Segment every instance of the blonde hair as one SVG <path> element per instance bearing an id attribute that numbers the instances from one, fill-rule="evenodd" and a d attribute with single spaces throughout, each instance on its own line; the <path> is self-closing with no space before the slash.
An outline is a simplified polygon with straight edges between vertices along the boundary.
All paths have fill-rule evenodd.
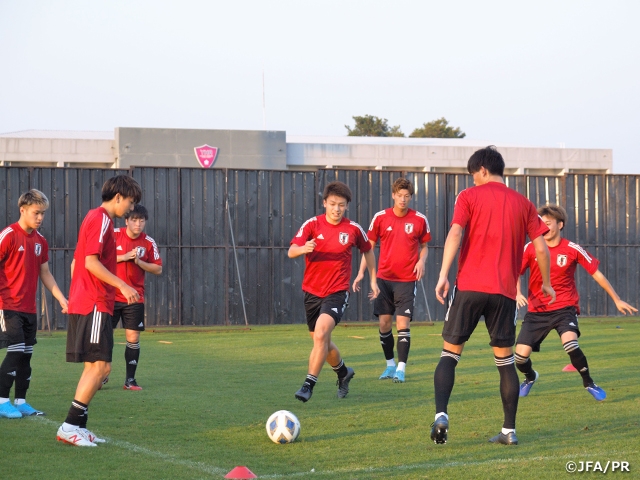
<path id="1" fill-rule="evenodd" d="M 31 189 L 21 195 L 18 201 L 18 207 L 20 208 L 24 206 L 39 205 L 49 208 L 49 201 L 44 193 L 36 189 Z"/>

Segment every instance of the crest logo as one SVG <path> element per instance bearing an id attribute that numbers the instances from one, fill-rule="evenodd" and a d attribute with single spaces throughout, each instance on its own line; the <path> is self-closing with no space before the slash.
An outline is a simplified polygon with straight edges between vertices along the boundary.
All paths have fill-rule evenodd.
<path id="1" fill-rule="evenodd" d="M 206 144 L 199 147 L 194 147 L 195 154 L 198 161 L 203 168 L 210 168 L 215 162 L 217 155 L 218 151 L 218 147 L 212 147 Z"/>
<path id="2" fill-rule="evenodd" d="M 35 246 L 35 255 L 40 257 L 42 249 L 42 245 L 38 243 L 36 243 Z"/>
<path id="3" fill-rule="evenodd" d="M 137 248 L 136 246 L 137 254 L 138 258 L 142 258 L 144 256 L 146 252 L 146 248 L 142 247 L 143 246 L 138 246 Z"/>
<path id="4" fill-rule="evenodd" d="M 340 232 L 339 237 L 339 242 L 343 245 L 347 245 L 349 241 L 349 233 Z"/>
<path id="5" fill-rule="evenodd" d="M 566 266 L 567 262 L 567 256 L 565 255 L 559 255 L 561 254 L 557 255 L 557 265 L 561 267 L 562 267 Z"/>
<path id="6" fill-rule="evenodd" d="M 405 223 L 405 231 L 407 234 L 411 234 L 413 232 L 413 228 L 415 226 L 411 223 Z"/>

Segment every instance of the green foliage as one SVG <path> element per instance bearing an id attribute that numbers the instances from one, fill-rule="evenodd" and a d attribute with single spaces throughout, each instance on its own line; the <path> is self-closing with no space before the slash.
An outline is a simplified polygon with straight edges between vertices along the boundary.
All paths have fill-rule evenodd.
<path id="1" fill-rule="evenodd" d="M 412 322 L 412 345 L 405 384 L 377 380 L 385 366 L 376 324 L 339 324 L 332 338 L 356 374 L 348 397 L 340 401 L 336 397 L 335 373 L 325 364 L 311 400 L 304 405 L 293 398 L 304 379 L 311 345 L 306 325 L 167 329 L 155 328 L 142 334 L 138 378 L 142 392 L 122 391 L 125 372 L 123 329 L 116 330 L 113 370 L 108 384 L 96 396 L 90 405 L 89 428 L 109 442 L 94 448 L 71 447 L 55 441 L 56 430 L 66 416 L 83 365 L 65 363 L 65 334 L 40 335 L 34 352 L 32 382 L 27 401 L 48 415 L 14 420 L 0 419 L 0 478 L 83 479 L 188 479 L 221 478 L 235 466 L 245 465 L 261 478 L 382 479 L 462 478 L 467 479 L 530 479 L 564 477 L 567 461 L 628 460 L 634 472 L 640 464 L 636 438 L 640 423 L 640 373 L 635 346 L 640 344 L 640 321 L 618 318 L 606 319 L 580 319 L 582 345 L 595 381 L 607 391 L 607 401 L 597 402 L 584 390 L 578 373 L 560 371 L 570 361 L 553 333 L 531 359 L 541 376 L 528 397 L 520 399 L 517 429 L 520 445 L 513 447 L 489 444 L 487 439 L 499 431 L 503 423 L 498 378 L 485 326 L 481 323 L 466 346 L 457 370 L 449 411 L 451 420 L 448 445 L 434 445 L 428 437 L 434 413 L 433 373 L 442 349 L 441 323 L 430 326 L 420 322 Z M 279 409 L 292 410 L 302 424 L 300 439 L 291 445 L 276 445 L 268 439 L 264 425 L 270 414 Z M 628 478 L 632 476 L 615 473 L 613 478 Z"/>
<path id="2" fill-rule="evenodd" d="M 391 137 L 404 137 L 405 135 L 401 131 L 399 126 L 389 127 L 387 119 L 383 119 L 372 115 L 365 115 L 363 116 L 353 116 L 355 123 L 353 129 L 347 125 L 344 125 L 348 132 L 348 136 Z"/>
<path id="3" fill-rule="evenodd" d="M 444 116 L 442 118 L 423 124 L 423 127 L 414 129 L 410 136 L 410 137 L 433 138 L 464 138 L 466 135 L 459 127 L 453 128 L 446 119 Z"/>

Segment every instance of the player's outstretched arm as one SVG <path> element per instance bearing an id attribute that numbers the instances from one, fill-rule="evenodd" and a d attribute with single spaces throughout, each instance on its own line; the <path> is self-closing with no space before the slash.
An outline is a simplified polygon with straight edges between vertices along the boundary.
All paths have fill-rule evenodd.
<path id="1" fill-rule="evenodd" d="M 418 261 L 414 267 L 413 272 L 416 276 L 416 281 L 420 281 L 424 275 L 426 267 L 426 263 L 428 255 L 428 247 L 427 243 L 423 243 L 421 247 Z"/>
<path id="2" fill-rule="evenodd" d="M 524 296 L 521 292 L 521 277 L 518 277 L 516 288 L 517 290 L 516 299 L 518 307 L 523 307 L 528 304 L 528 300 L 526 296 Z"/>
<path id="3" fill-rule="evenodd" d="M 612 299 L 615 303 L 618 310 L 622 313 L 626 315 L 628 313 L 632 315 L 634 312 L 638 312 L 638 309 L 621 300 L 619 296 L 614 289 L 608 280 L 600 271 L 601 270 L 597 270 L 592 276 L 597 283 L 603 288 Z"/>
<path id="4" fill-rule="evenodd" d="M 552 300 L 547 304 L 551 305 L 556 299 L 556 294 L 550 283 L 550 254 L 543 236 L 541 235 L 532 240 L 532 241 L 536 254 L 537 263 L 541 273 L 542 279 L 542 291 L 544 296 L 550 296 Z"/>
<path id="5" fill-rule="evenodd" d="M 369 298 L 372 299 L 376 298 L 379 294 L 379 289 L 377 285 L 376 270 L 375 256 L 372 249 L 362 255 L 365 257 L 367 267 L 369 272 L 370 278 L 371 293 L 369 294 Z"/>
<path id="6" fill-rule="evenodd" d="M 129 304 L 138 302 L 140 298 L 136 290 L 121 279 L 115 275 L 112 274 L 99 260 L 97 255 L 89 255 L 85 257 L 85 266 L 86 270 L 100 280 L 114 287 L 119 289 Z"/>
<path id="7" fill-rule="evenodd" d="M 295 258 L 305 254 L 313 252 L 316 246 L 316 243 L 314 239 L 311 239 L 301 246 L 294 244 L 291 245 L 288 251 L 288 258 Z"/>
<path id="8" fill-rule="evenodd" d="M 451 227 L 446 239 L 444 249 L 442 264 L 438 282 L 435 289 L 436 297 L 441 304 L 444 304 L 449 290 L 449 286 L 448 275 L 456 255 L 462 239 L 463 231 L 462 226 L 454 223 Z"/>
<path id="9" fill-rule="evenodd" d="M 62 309 L 62 313 L 67 313 L 68 309 L 68 302 L 66 298 L 59 288 L 56 281 L 51 273 L 47 261 L 41 265 L 39 275 L 41 280 L 43 284 L 52 294 L 56 298 L 60 304 Z"/>

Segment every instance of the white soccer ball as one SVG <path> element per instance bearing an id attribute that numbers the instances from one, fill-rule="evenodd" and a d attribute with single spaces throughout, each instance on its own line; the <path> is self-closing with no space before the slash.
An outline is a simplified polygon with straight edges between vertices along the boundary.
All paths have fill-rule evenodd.
<path id="1" fill-rule="evenodd" d="M 267 421 L 266 426 L 266 430 L 269 437 L 274 443 L 282 444 L 291 443 L 295 441 L 299 435 L 300 431 L 300 423 L 297 417 L 289 411 L 285 410 L 281 410 L 272 414 Z"/>

